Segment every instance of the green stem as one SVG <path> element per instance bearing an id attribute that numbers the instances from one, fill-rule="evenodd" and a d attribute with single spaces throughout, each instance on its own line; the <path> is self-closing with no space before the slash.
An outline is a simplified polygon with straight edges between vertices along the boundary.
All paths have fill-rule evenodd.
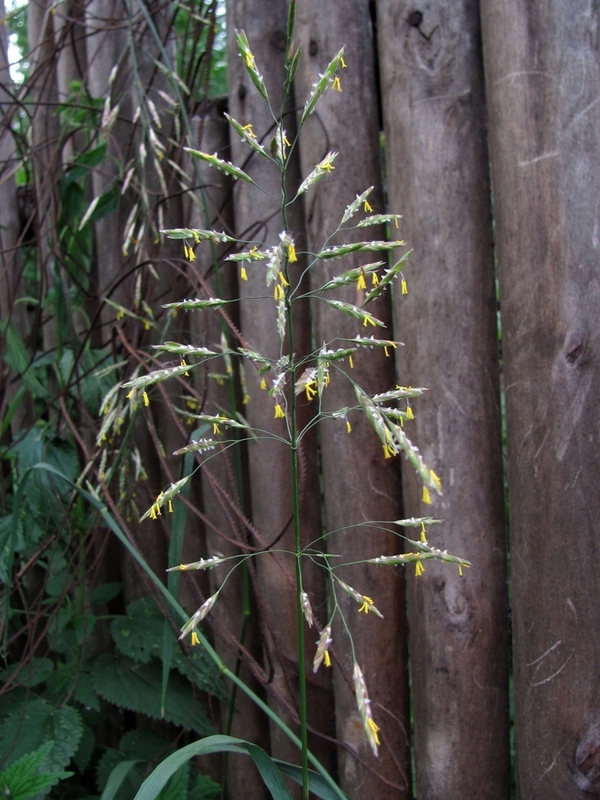
<path id="1" fill-rule="evenodd" d="M 292 302 L 288 291 L 285 299 L 288 324 L 289 350 L 291 359 L 290 372 L 291 395 L 290 400 L 290 438 L 291 458 L 292 510 L 294 537 L 294 549 L 296 580 L 296 605 L 298 646 L 297 650 L 298 660 L 299 702 L 301 753 L 301 764 L 303 775 L 303 800 L 309 800 L 308 775 L 307 709 L 304 622 L 302 603 L 302 554 L 299 487 L 297 414 L 297 403 L 295 391 L 296 375 L 296 366 L 294 360 L 294 329 L 292 315 Z M 286 273 L 289 268 L 286 264 Z"/>
<path id="2" fill-rule="evenodd" d="M 302 604 L 302 553 L 299 496 L 298 453 L 296 437 L 296 411 L 295 392 L 292 390 L 291 415 L 291 435 L 292 443 L 291 447 L 292 505 L 294 532 L 294 551 L 296 571 L 296 581 L 297 593 L 296 604 L 298 636 L 298 665 L 299 687 L 300 722 L 303 781 L 303 800 L 308 800 L 308 763 L 307 718 L 306 673 L 305 652 L 304 619 Z M 294 374 L 296 370 L 292 369 L 292 386 L 295 386 Z"/>
<path id="3" fill-rule="evenodd" d="M 292 495 L 292 513 L 294 537 L 294 550 L 296 581 L 296 608 L 298 644 L 297 648 L 299 693 L 299 710 L 303 800 L 309 800 L 308 765 L 308 735 L 304 620 L 302 601 L 303 584 L 302 579 L 302 552 L 299 487 L 297 401 L 295 390 L 296 379 L 295 338 L 292 295 L 290 290 L 292 285 L 288 259 L 286 259 L 285 272 L 289 288 L 285 296 L 286 313 L 288 334 L 288 351 L 290 355 L 290 435 Z M 281 208 L 284 231 L 288 231 L 287 208 L 286 172 L 284 166 L 282 170 L 282 199 Z"/>

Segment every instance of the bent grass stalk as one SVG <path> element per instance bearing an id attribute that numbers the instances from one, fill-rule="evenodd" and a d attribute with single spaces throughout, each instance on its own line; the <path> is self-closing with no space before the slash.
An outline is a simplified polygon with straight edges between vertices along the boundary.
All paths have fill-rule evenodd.
<path id="1" fill-rule="evenodd" d="M 287 210 L 319 181 L 332 178 L 338 153 L 330 152 L 300 184 L 292 200 L 288 200 L 285 178 L 290 154 L 297 144 L 297 137 L 290 143 L 282 124 L 282 114 L 273 112 L 268 92 L 244 32 L 236 33 L 239 53 L 249 75 L 272 115 L 276 133 L 268 149 L 258 142 L 250 121 L 244 125 L 228 116 L 232 128 L 258 157 L 268 160 L 281 176 L 280 218 L 283 229 L 276 244 L 238 241 L 239 251 L 226 258 L 245 281 L 249 269 L 264 269 L 266 291 L 273 293 L 275 312 L 273 319 L 274 332 L 280 343 L 279 359 L 272 359 L 246 347 L 233 348 L 225 343 L 207 348 L 167 341 L 156 349 L 180 357 L 180 365 L 139 374 L 123 384 L 133 405 L 141 391 L 144 404 L 150 402 L 148 392 L 154 384 L 173 377 L 181 379 L 210 359 L 248 360 L 261 376 L 261 383 L 273 403 L 273 419 L 283 421 L 281 434 L 250 430 L 246 420 L 220 413 L 193 415 L 213 428 L 211 437 L 189 442 L 176 453 L 195 452 L 199 470 L 218 445 L 233 445 L 237 440 L 222 439 L 227 428 L 241 428 L 258 437 L 270 436 L 286 442 L 291 452 L 292 509 L 297 607 L 300 729 L 299 738 L 225 665 L 197 628 L 219 598 L 223 583 L 181 627 L 181 638 L 191 633 L 192 643 L 204 645 L 223 674 L 256 702 L 300 746 L 304 797 L 308 798 L 308 762 L 312 762 L 323 775 L 324 770 L 308 751 L 304 624 L 313 620 L 309 599 L 303 588 L 303 560 L 308 557 L 329 573 L 332 596 L 331 615 L 321 630 L 313 663 L 314 670 L 331 665 L 329 650 L 333 618 L 341 611 L 335 595 L 339 589 L 357 601 L 359 612 L 383 616 L 371 597 L 342 581 L 335 573 L 344 563 L 333 563 L 332 555 L 321 550 L 325 537 L 302 548 L 299 491 L 298 444 L 309 428 L 318 423 L 341 424 L 351 433 L 348 413 L 362 411 L 382 443 L 382 458 L 393 458 L 402 451 L 423 482 L 423 502 L 430 502 L 430 491 L 442 494 L 441 482 L 406 435 L 404 424 L 415 418 L 409 401 L 423 393 L 424 389 L 394 385 L 388 392 L 372 395 L 338 367 L 339 362 L 351 364 L 364 348 L 383 348 L 387 354 L 402 344 L 390 338 L 347 333 L 350 325 L 381 330 L 385 325 L 364 307 L 400 278 L 402 295 L 408 292 L 403 272 L 410 250 L 397 258 L 393 252 L 406 245 L 402 239 L 365 241 L 331 245 L 331 239 L 339 233 L 384 224 L 397 228 L 400 215 L 375 213 L 368 201 L 372 186 L 359 195 L 343 210 L 337 230 L 333 230 L 316 253 L 308 253 L 307 271 L 323 260 L 343 260 L 345 255 L 380 253 L 393 255 L 389 267 L 384 259 L 341 272 L 318 289 L 305 292 L 289 268 L 297 259 L 294 240 L 287 227 Z M 304 357 L 296 357 L 293 317 L 294 303 L 307 297 L 326 303 L 340 313 L 340 335 Z M 379 523 L 381 527 L 420 527 L 420 542 L 407 539 L 414 552 L 369 559 L 369 563 L 384 565 L 414 564 L 417 577 L 428 559 L 457 564 L 460 575 L 470 562 L 428 545 L 425 526 L 440 521 L 425 517 Z M 365 678 L 354 656 L 353 676 L 357 705 L 369 745 L 377 756 L 380 729 L 372 714 Z M 326 90 L 341 91 L 338 70 L 345 65 L 342 48 L 314 85 L 302 112 L 297 136 Z M 186 258 L 193 262 L 197 245 L 236 241 L 224 232 L 184 228 L 163 230 L 165 237 L 182 240 Z M 319 403 L 331 380 L 350 380 L 355 390 L 356 406 L 325 413 Z M 188 152 L 236 180 L 245 181 L 260 189 L 251 177 L 233 163 L 190 148 Z M 164 489 L 141 518 L 156 518 L 166 504 L 168 510 L 189 477 Z M 199 297 L 168 304 L 170 312 L 220 308 L 228 302 L 217 297 Z M 303 430 L 299 425 L 296 400 L 302 392 L 319 406 L 318 412 Z M 337 288 L 353 284 L 366 292 L 363 302 L 357 306 L 330 296 Z M 192 564 L 181 565 L 170 570 L 205 569 L 227 560 L 217 554 Z M 300 55 L 292 55 L 289 39 L 286 65 L 288 90 Z M 291 3 L 289 32 L 292 36 L 294 7 Z M 343 623 L 351 639 L 350 627 Z"/>

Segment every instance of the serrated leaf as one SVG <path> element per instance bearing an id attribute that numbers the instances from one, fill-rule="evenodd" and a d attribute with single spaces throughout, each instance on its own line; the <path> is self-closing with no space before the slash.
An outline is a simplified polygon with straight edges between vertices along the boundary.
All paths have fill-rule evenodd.
<path id="1" fill-rule="evenodd" d="M 122 582 L 112 582 L 103 584 L 92 589 L 90 593 L 90 600 L 91 604 L 103 604 L 108 602 L 116 597 L 121 592 L 122 586 Z"/>
<path id="2" fill-rule="evenodd" d="M 171 675 L 165 698 L 164 715 L 161 711 L 160 702 L 162 682 L 161 669 L 159 663 L 138 664 L 128 659 L 108 654 L 98 657 L 94 666 L 94 688 L 103 698 L 117 706 L 158 719 L 164 719 L 182 727 L 206 735 L 213 733 L 212 726 L 188 682 L 177 674 Z"/>
<path id="3" fill-rule="evenodd" d="M 85 708 L 100 711 L 100 701 L 93 687 L 93 681 L 90 669 L 85 667 L 78 672 L 73 697 Z"/>
<path id="4" fill-rule="evenodd" d="M 207 775 L 198 775 L 194 787 L 189 791 L 188 800 L 218 800 L 221 796 L 221 787 L 216 783 Z"/>
<path id="5" fill-rule="evenodd" d="M 27 754 L 3 771 L 0 775 L 0 796 L 16 800 L 28 800 L 56 783 L 61 779 L 69 777 L 74 773 L 70 772 L 42 772 L 42 766 L 52 748 L 52 742 L 47 742 L 35 751 Z"/>
<path id="6" fill-rule="evenodd" d="M 102 792 L 100 800 L 127 800 L 139 789 L 144 777 L 143 769 L 147 764 L 146 760 L 124 760 L 120 752 L 111 748 L 107 748 L 101 757 L 96 770 L 96 780 L 98 787 Z"/>
<path id="7" fill-rule="evenodd" d="M 91 760 L 95 745 L 95 737 L 91 728 L 87 726 L 84 726 L 82 736 L 77 750 L 73 757 L 73 761 L 80 773 L 83 773 L 88 766 Z"/>
<path id="8" fill-rule="evenodd" d="M 41 747 L 43 743 L 52 740 L 52 746 L 46 756 L 42 766 L 46 771 L 63 770 L 77 750 L 83 731 L 83 725 L 79 714 L 74 708 L 67 706 L 56 709 L 44 700 L 37 698 L 26 705 L 24 709 L 15 710 L 5 719 L 0 729 L 0 757 L 9 765 L 31 752 Z"/>
<path id="9" fill-rule="evenodd" d="M 4 358 L 9 367 L 19 374 L 28 390 L 36 397 L 43 398 L 48 397 L 48 391 L 35 374 L 35 364 L 32 363 L 29 353 L 21 337 L 13 323 L 10 322 L 2 329 L 5 336 L 5 349 Z"/>
<path id="10" fill-rule="evenodd" d="M 54 669 L 54 664 L 50 659 L 44 658 L 32 658 L 26 664 L 16 663 L 11 665 L 0 673 L 0 683 L 6 683 L 15 673 L 19 674 L 11 684 L 11 689 L 19 685 L 23 685 L 32 688 L 46 682 Z"/>
<path id="11" fill-rule="evenodd" d="M 165 757 L 168 753 L 174 749 L 173 743 L 168 741 L 158 733 L 148 729 L 138 728 L 124 734 L 119 743 L 119 750 L 125 758 L 137 760 L 156 761 Z"/>
<path id="12" fill-rule="evenodd" d="M 127 616 L 117 618 L 111 625 L 111 634 L 118 650 L 121 654 L 141 663 L 149 663 L 152 658 L 161 659 L 163 650 L 164 618 L 152 597 L 145 597 L 132 602 L 127 608 Z M 171 658 L 172 667 L 202 690 L 219 697 L 223 697 L 223 687 L 212 662 L 201 648 L 194 648 L 186 656 L 179 646 L 175 646 Z M 173 641 L 178 637 L 173 632 Z"/>
<path id="13" fill-rule="evenodd" d="M 189 777 L 189 762 L 179 769 L 169 780 L 158 796 L 158 800 L 187 800 L 188 795 L 187 788 Z"/>

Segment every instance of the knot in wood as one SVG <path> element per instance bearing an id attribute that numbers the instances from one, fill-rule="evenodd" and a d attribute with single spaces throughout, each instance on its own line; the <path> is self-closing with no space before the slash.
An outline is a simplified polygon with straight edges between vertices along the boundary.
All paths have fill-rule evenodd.
<path id="1" fill-rule="evenodd" d="M 415 10 L 410 13 L 410 14 L 407 20 L 408 24 L 412 27 L 418 28 L 423 20 L 423 15 L 421 11 Z"/>
<path id="2" fill-rule="evenodd" d="M 600 788 L 600 725 L 594 725 L 584 734 L 575 752 L 576 782 L 579 788 L 586 792 L 595 794 Z"/>
<path id="3" fill-rule="evenodd" d="M 287 41 L 286 34 L 282 31 L 275 31 L 271 38 L 271 44 L 274 49 L 279 52 L 284 52 L 286 47 Z"/>

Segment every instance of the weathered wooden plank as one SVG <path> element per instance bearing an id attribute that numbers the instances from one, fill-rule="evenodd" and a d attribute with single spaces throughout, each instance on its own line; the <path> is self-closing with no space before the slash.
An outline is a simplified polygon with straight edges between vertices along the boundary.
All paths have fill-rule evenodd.
<path id="1" fill-rule="evenodd" d="M 198 536 L 196 518 L 192 523 L 196 536 L 186 536 L 187 551 L 184 561 L 207 557 L 219 552 L 227 556 L 236 556 L 245 552 L 249 537 L 240 518 L 229 504 L 229 499 L 243 510 L 243 490 L 235 482 L 240 479 L 239 450 L 224 447 L 221 453 L 207 462 L 202 470 L 201 509 L 210 523 L 205 526 L 204 537 Z M 261 659 L 261 644 L 256 613 L 244 619 L 248 581 L 241 568 L 229 575 L 235 563 L 233 559 L 209 571 L 210 594 L 218 591 L 227 579 L 227 586 L 211 613 L 216 648 L 230 670 L 236 671 L 241 654 L 237 642 L 255 658 Z M 205 187 L 190 206 L 185 226 L 231 232 L 233 225 L 232 181 L 205 163 L 194 159 L 195 164 L 186 163 L 186 171 L 192 175 L 195 168 L 200 179 L 192 183 Z M 207 291 L 213 296 L 236 301 L 238 296 L 238 281 L 235 269 L 222 261 L 227 252 L 227 245 L 214 249 L 204 245 L 196 248 L 196 260 L 190 268 L 197 280 L 197 295 Z M 243 692 L 236 692 L 235 709 L 229 730 L 230 699 L 221 705 L 221 731 L 267 747 L 269 738 L 263 712 Z M 219 157 L 231 160 L 229 125 L 223 114 L 227 103 L 218 101 L 204 107 L 202 116 L 192 119 L 194 143 L 203 152 L 218 153 Z M 247 800 L 265 800 L 269 792 L 256 777 L 254 765 L 246 756 L 229 755 L 223 766 L 222 781 L 226 797 L 243 797 Z M 235 375 L 220 381 L 207 377 L 207 371 L 195 371 L 196 389 L 205 402 L 204 414 L 235 413 L 232 407 L 232 383 L 238 385 Z M 190 313 L 190 325 L 193 343 L 210 347 L 225 333 L 231 346 L 238 346 L 234 333 L 224 322 L 221 316 L 213 311 Z M 257 692 L 261 687 L 243 662 L 239 674 Z M 223 358 L 210 363 L 210 372 L 226 376 L 228 372 Z M 227 307 L 228 317 L 238 326 L 236 302 Z M 197 573 L 185 573 L 195 582 L 203 577 Z M 192 606 L 194 611 L 207 596 Z"/>
<path id="2" fill-rule="evenodd" d="M 600 192 L 600 107 L 599 22 L 596 4 L 579 0 L 481 2 L 502 311 L 508 440 L 513 602 L 516 740 L 519 796 L 547 800 L 598 796 L 600 785 L 598 762 L 600 742 L 600 686 L 597 679 L 600 620 L 598 554 L 598 519 L 600 508 L 600 474 L 598 444 L 600 434 L 599 308 L 598 212 Z"/>
<path id="3" fill-rule="evenodd" d="M 107 145 L 108 158 L 103 162 L 101 169 L 93 169 L 91 179 L 94 197 L 100 196 L 110 188 L 118 173 L 119 163 L 126 163 L 131 145 L 131 120 L 133 116 L 130 63 L 127 48 L 128 11 L 124 4 L 109 0 L 90 0 L 86 7 L 86 46 L 89 92 L 94 99 L 111 97 L 111 108 L 119 102 L 119 114 L 111 130 Z M 125 223 L 131 208 L 120 209 L 117 223 L 112 215 L 94 222 L 95 238 L 99 245 L 91 269 L 91 279 L 93 287 L 104 296 L 109 293 L 112 300 L 126 307 L 133 307 L 132 278 L 123 280 L 124 270 L 133 266 L 133 258 L 126 259 L 123 254 L 123 238 Z M 114 310 L 106 306 L 103 310 L 103 321 L 110 325 L 114 318 Z M 110 78 L 114 65 L 120 65 L 111 87 Z M 106 19 L 111 21 L 110 28 L 106 24 Z"/>
<path id="4" fill-rule="evenodd" d="M 422 502 L 422 488 L 409 465 L 402 465 L 406 516 L 428 514 L 445 521 L 443 526 L 428 529 L 429 541 L 471 560 L 474 566 L 462 578 L 449 566 L 428 566 L 423 576 L 409 581 L 409 611 L 418 791 L 419 798 L 508 797 L 507 621 L 505 587 L 505 556 L 494 274 L 482 66 L 479 39 L 478 5 L 474 0 L 459 0 L 451 4 L 433 0 L 420 4 L 378 0 L 378 33 L 390 208 L 405 215 L 402 233 L 415 251 L 405 271 L 409 294 L 403 298 L 397 290 L 395 309 L 396 336 L 406 343 L 397 356 L 400 383 L 431 387 L 431 391 L 413 404 L 416 420 L 405 428 L 443 484 L 444 494 L 427 505 Z"/>
<path id="5" fill-rule="evenodd" d="M 290 709 L 297 705 L 298 675 L 296 606 L 294 563 L 290 554 L 294 547 L 291 519 L 291 500 L 290 447 L 280 440 L 260 434 L 260 443 L 251 441 L 248 448 L 252 519 L 261 539 L 252 541 L 253 546 L 271 550 L 255 560 L 257 597 L 265 648 L 265 666 L 269 680 L 270 700 L 290 723 Z M 228 4 L 228 30 L 245 29 L 257 65 L 267 86 L 274 115 L 279 114 L 283 102 L 284 62 L 287 21 L 287 3 L 283 0 L 275 2 L 234 0 Z M 237 234 L 250 241 L 272 245 L 278 242 L 284 226 L 278 205 L 272 198 L 281 198 L 281 174 L 275 166 L 255 154 L 233 133 L 232 140 L 233 161 L 243 167 L 259 185 L 271 193 L 271 197 L 240 180 L 235 187 L 235 219 Z M 242 334 L 248 347 L 276 361 L 280 357 L 281 345 L 276 326 L 277 306 L 273 296 L 273 285 L 266 287 L 265 262 L 255 262 L 247 266 L 248 281 L 240 281 Z M 235 37 L 229 35 L 229 105 L 231 115 L 243 125 L 251 123 L 258 140 L 268 148 L 275 134 L 273 118 L 251 80 L 236 50 Z M 316 448 L 308 437 L 301 448 L 302 475 L 302 531 L 306 544 L 319 536 L 321 528 Z M 257 430 L 285 439 L 287 430 L 285 420 L 274 418 L 275 400 L 261 388 L 261 377 L 254 365 L 248 364 L 245 372 L 249 401 L 242 412 Z M 316 730 L 332 734 L 333 701 L 329 676 L 323 674 L 309 684 L 309 720 Z M 311 347 L 308 303 L 297 305 L 295 348 L 296 356 L 305 353 Z M 298 763 L 300 754 L 279 729 L 271 725 L 272 753 L 278 757 Z M 308 563 L 304 579 L 305 590 L 315 593 L 317 609 L 324 605 L 324 580 Z M 304 222 L 302 207 L 290 210 L 289 226 L 299 250 L 303 250 Z M 330 745 L 312 741 L 316 754 L 326 763 L 329 757 Z M 294 133 L 293 106 L 288 106 L 285 126 L 292 140 Z M 297 185 L 298 169 L 291 155 L 288 175 L 292 185 Z M 299 258 L 297 265 L 299 275 L 306 263 Z M 272 371 L 267 377 L 271 387 L 273 379 Z M 312 651 L 306 663 L 312 665 Z"/>
<path id="6" fill-rule="evenodd" d="M 355 644 L 353 652 L 339 617 L 334 626 L 333 645 L 347 674 L 335 670 L 337 736 L 350 749 L 339 754 L 340 784 L 354 800 L 376 797 L 380 800 L 411 796 L 407 675 L 407 641 L 403 575 L 377 567 L 357 564 L 338 573 L 359 592 L 373 597 L 385 620 L 357 615 L 357 602 L 338 590 L 338 600 Z M 340 4 L 303 0 L 298 3 L 297 39 L 302 43 L 303 56 L 296 79 L 297 103 L 300 109 L 313 84 L 343 45 L 347 67 L 338 71 L 342 91 L 328 90 L 301 134 L 302 173 L 307 174 L 331 151 L 339 152 L 334 171 L 306 193 L 306 202 L 310 251 L 317 252 L 340 223 L 345 207 L 370 186 L 375 187 L 368 200 L 376 213 L 384 212 L 379 149 L 379 130 L 373 32 L 367 0 L 354 0 Z M 369 523 L 356 529 L 351 526 L 370 520 L 397 519 L 401 509 L 399 475 L 396 465 L 385 460 L 381 444 L 364 415 L 354 411 L 348 416 L 353 431 L 348 435 L 343 419 L 326 421 L 320 428 L 326 521 L 328 530 L 337 532 L 328 538 L 328 548 L 350 562 L 398 552 L 399 543 L 394 534 Z M 394 384 L 394 364 L 380 349 L 358 351 L 352 369 L 345 367 L 348 376 L 370 393 L 389 390 Z M 347 682 L 355 658 L 364 673 L 376 723 L 381 727 L 381 746 L 377 760 L 370 751 L 354 695 Z M 331 341 L 336 335 L 349 336 L 366 333 L 359 321 L 347 325 L 339 313 L 322 303 L 313 304 L 316 343 Z M 310 283 L 314 290 L 341 272 L 378 260 L 380 255 L 370 253 L 322 263 L 314 268 Z M 351 382 L 337 369 L 332 368 L 331 383 L 323 395 L 323 408 L 329 411 L 357 404 Z M 337 235 L 332 243 L 386 238 L 382 226 Z M 388 296 L 367 307 L 377 317 L 389 322 L 389 331 L 380 335 L 391 338 L 391 316 Z M 365 293 L 352 286 L 330 296 L 360 305 Z M 355 220 L 365 217 L 362 207 Z"/>
<path id="7" fill-rule="evenodd" d="M 0 0 L 0 116 L 4 123 L 0 131 L 0 317 L 4 324 L 13 324 L 23 340 L 30 334 L 25 303 L 16 304 L 16 300 L 24 294 L 23 267 L 18 246 L 20 237 L 19 206 L 15 176 L 18 160 L 16 145 L 10 125 L 16 109 L 12 99 L 13 88 L 8 65 L 8 34 L 4 1 Z M 32 426 L 36 418 L 31 398 L 24 398 L 10 423 L 13 436 Z M 14 373 L 5 365 L 1 415 L 13 399 L 18 389 L 14 381 Z M 4 362 L 6 350 L 6 329 L 4 329 L 0 343 L 0 356 Z"/>

